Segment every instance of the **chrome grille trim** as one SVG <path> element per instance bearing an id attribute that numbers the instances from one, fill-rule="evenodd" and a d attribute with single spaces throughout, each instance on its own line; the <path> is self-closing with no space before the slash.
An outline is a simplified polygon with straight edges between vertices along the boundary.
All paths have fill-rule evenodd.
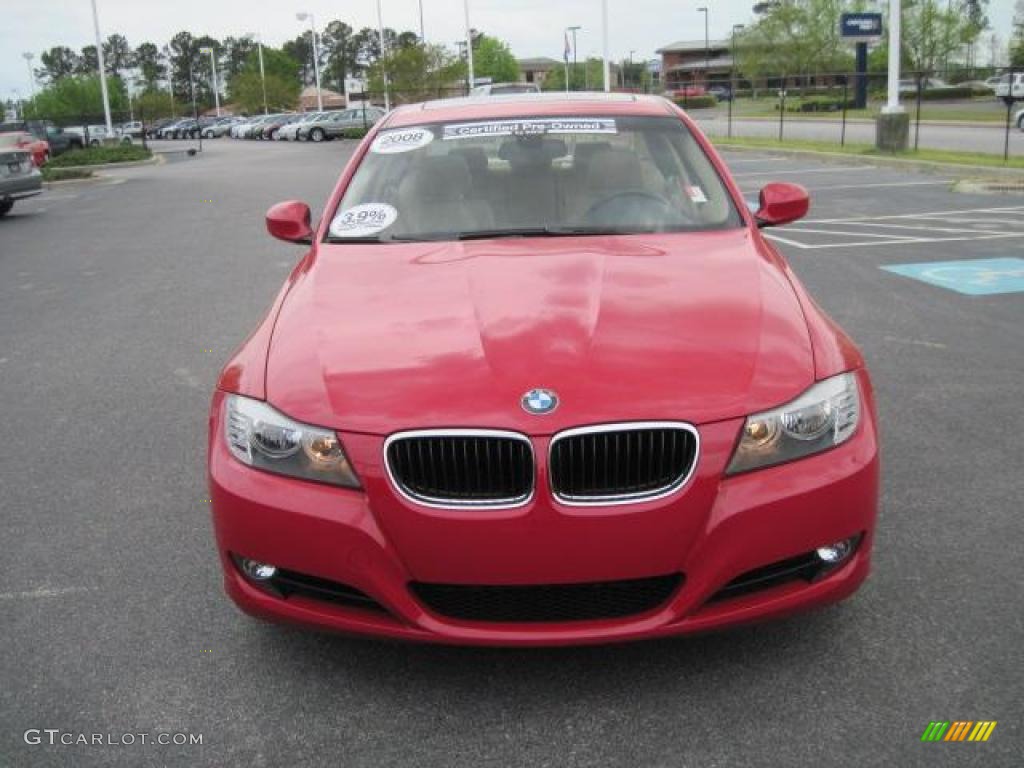
<path id="1" fill-rule="evenodd" d="M 562 431 L 553 436 L 548 446 L 548 475 L 552 496 L 559 502 L 568 506 L 602 506 L 641 503 L 660 499 L 676 493 L 687 484 L 695 472 L 700 458 L 700 434 L 695 426 L 686 422 L 664 421 L 648 421 L 646 422 L 626 422 L 596 425 L 574 428 Z M 680 475 L 667 485 L 651 490 L 634 493 L 611 494 L 596 496 L 573 496 L 559 492 L 556 486 L 554 463 L 554 450 L 557 444 L 567 438 L 583 435 L 631 432 L 658 429 L 667 429 L 684 431 L 692 435 L 694 443 L 692 460 L 684 473 Z"/>
<path id="2" fill-rule="evenodd" d="M 513 509 L 527 505 L 533 499 L 536 486 L 536 459 L 531 440 L 525 435 L 517 432 L 491 429 L 451 428 L 412 430 L 395 433 L 386 438 L 383 448 L 383 457 L 386 473 L 393 488 L 405 499 L 417 505 L 440 509 L 463 509 L 486 510 Z M 393 444 L 403 440 L 419 438 L 458 438 L 461 437 L 477 437 L 507 439 L 521 442 L 527 447 L 529 459 L 530 485 L 528 492 L 514 497 L 498 499 L 472 500 L 431 496 L 417 493 L 403 484 L 396 475 L 390 459 L 390 449 Z M 477 466 L 475 471 L 479 472 L 481 467 Z"/>

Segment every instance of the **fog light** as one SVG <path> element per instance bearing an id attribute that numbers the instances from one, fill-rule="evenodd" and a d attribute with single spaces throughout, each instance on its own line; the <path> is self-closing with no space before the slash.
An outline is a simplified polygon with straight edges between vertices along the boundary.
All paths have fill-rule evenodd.
<path id="1" fill-rule="evenodd" d="M 845 539 L 827 546 L 821 547 L 816 550 L 817 557 L 823 562 L 832 565 L 839 563 L 846 559 L 853 552 L 854 539 Z"/>
<path id="2" fill-rule="evenodd" d="M 254 581 L 266 581 L 272 579 L 276 574 L 277 568 L 272 565 L 245 558 L 241 559 L 241 567 L 245 574 Z"/>

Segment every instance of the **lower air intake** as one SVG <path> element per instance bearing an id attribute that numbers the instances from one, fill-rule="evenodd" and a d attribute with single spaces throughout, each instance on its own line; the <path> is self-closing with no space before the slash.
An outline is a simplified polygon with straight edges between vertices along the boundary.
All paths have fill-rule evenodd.
<path id="1" fill-rule="evenodd" d="M 412 583 L 410 589 L 431 611 L 449 618 L 472 621 L 520 623 L 581 621 L 622 618 L 656 609 L 667 602 L 683 581 L 681 573 L 661 576 L 627 580 L 569 584 L 518 586 L 483 586 Z"/>

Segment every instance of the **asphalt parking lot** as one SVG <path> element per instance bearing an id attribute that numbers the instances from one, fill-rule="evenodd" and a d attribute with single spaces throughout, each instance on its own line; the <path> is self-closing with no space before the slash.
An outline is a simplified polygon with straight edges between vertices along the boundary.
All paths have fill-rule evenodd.
<path id="1" fill-rule="evenodd" d="M 883 434 L 884 487 L 872 578 L 853 599 L 825 611 L 728 633 L 624 646 L 545 650 L 443 648 L 345 638 L 262 624 L 240 614 L 222 594 L 208 511 L 204 465 L 207 404 L 219 367 L 262 315 L 300 252 L 265 235 L 262 214 L 274 202 L 295 197 L 321 206 L 352 145 L 221 142 L 191 160 L 124 170 L 109 180 L 56 187 L 0 220 L 0 380 L 5 438 L 0 445 L 0 534 L 5 545 L 0 577 L 0 765 L 496 766 L 1021 765 L 1024 622 L 1020 448 L 1024 362 L 1024 293 L 993 293 L 1024 283 L 1024 196 L 953 193 L 948 177 L 747 152 L 727 157 L 743 189 L 752 193 L 770 179 L 804 183 L 813 193 L 809 218 L 771 234 L 816 298 L 859 342 L 874 372 Z M 27 746 L 26 729 L 93 734 L 184 732 L 203 735 L 202 746 Z M 921 743 L 922 731 L 936 720 L 998 720 L 985 744 Z M 992 260 L 975 264 L 891 271 L 885 267 L 963 260 Z"/>

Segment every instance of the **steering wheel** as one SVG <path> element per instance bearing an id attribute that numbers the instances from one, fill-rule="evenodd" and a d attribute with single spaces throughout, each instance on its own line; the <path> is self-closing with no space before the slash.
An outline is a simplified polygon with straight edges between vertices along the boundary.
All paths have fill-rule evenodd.
<path id="1" fill-rule="evenodd" d="M 629 190 L 613 193 L 589 207 L 584 216 L 585 221 L 590 224 L 630 225 L 639 226 L 664 224 L 678 218 L 678 213 L 666 199 L 655 193 L 642 190 Z"/>

